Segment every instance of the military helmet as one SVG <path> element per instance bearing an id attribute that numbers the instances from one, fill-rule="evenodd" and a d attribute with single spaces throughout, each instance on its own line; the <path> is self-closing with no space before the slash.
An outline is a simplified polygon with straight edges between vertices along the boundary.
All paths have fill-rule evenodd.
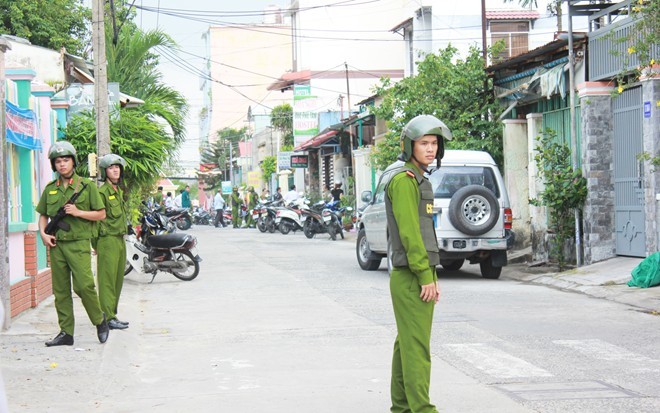
<path id="1" fill-rule="evenodd" d="M 100 172 L 101 180 L 106 180 L 107 178 L 106 169 L 113 165 L 120 165 L 120 179 L 124 178 L 123 177 L 124 171 L 126 167 L 126 161 L 120 156 L 116 154 L 111 153 L 103 156 L 99 161 L 99 168 Z"/>
<path id="2" fill-rule="evenodd" d="M 253 186 L 249 186 L 248 189 L 249 193 L 250 192 L 254 191 L 254 187 Z"/>
<path id="3" fill-rule="evenodd" d="M 453 136 L 448 127 L 441 121 L 434 116 L 430 115 L 418 115 L 409 121 L 404 127 L 401 134 L 401 148 L 402 152 L 398 159 L 405 161 L 409 161 L 413 153 L 413 147 L 412 142 L 420 139 L 426 135 L 434 135 L 438 136 L 438 151 L 436 157 L 438 167 L 440 166 L 440 162 L 444 155 L 444 139 L 451 140 Z"/>
<path id="4" fill-rule="evenodd" d="M 55 159 L 58 157 L 65 157 L 67 156 L 72 157 L 74 164 L 74 169 L 77 164 L 76 154 L 76 150 L 70 142 L 66 141 L 57 141 L 50 147 L 48 155 L 51 163 L 51 167 L 54 172 L 56 171 L 55 164 Z"/>
<path id="5" fill-rule="evenodd" d="M 233 186 L 232 190 L 235 192 L 239 191 L 238 190 L 238 186 Z"/>

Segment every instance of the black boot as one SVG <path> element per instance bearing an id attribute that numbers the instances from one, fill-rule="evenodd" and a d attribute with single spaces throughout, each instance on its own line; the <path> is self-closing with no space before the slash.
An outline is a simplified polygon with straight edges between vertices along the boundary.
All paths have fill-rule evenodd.
<path id="1" fill-rule="evenodd" d="M 108 321 L 108 325 L 110 329 L 124 329 L 128 328 L 128 324 L 126 324 L 121 322 L 116 319 L 112 319 Z"/>
<path id="2" fill-rule="evenodd" d="M 63 331 L 61 331 L 56 337 L 49 341 L 45 342 L 45 345 L 48 347 L 65 345 L 69 345 L 69 346 L 74 344 L 74 337 L 68 334 Z"/>
<path id="3" fill-rule="evenodd" d="M 102 322 L 98 325 L 96 326 L 97 330 L 97 336 L 100 342 L 100 343 L 104 343 L 107 341 L 109 334 L 109 328 L 108 323 L 106 319 L 105 313 L 104 312 Z"/>

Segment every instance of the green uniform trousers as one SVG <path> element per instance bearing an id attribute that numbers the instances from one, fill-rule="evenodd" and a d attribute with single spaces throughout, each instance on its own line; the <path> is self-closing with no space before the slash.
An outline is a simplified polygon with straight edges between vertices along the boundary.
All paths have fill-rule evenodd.
<path id="1" fill-rule="evenodd" d="M 123 285 L 126 260 L 126 247 L 124 239 L 122 235 L 107 235 L 98 238 L 97 246 L 98 260 L 97 273 L 99 288 L 99 299 L 102 311 L 105 313 L 108 320 L 116 318 L 117 309 L 120 296 Z"/>
<path id="2" fill-rule="evenodd" d="M 240 219 L 239 208 L 237 207 L 232 207 L 232 223 L 234 228 L 238 228 L 241 226 Z"/>
<path id="3" fill-rule="evenodd" d="M 394 267 L 391 272 L 390 289 L 398 333 L 394 346 L 392 368 L 391 391 L 392 404 L 391 413 L 437 413 L 435 406 L 430 403 L 429 394 L 431 366 L 430 340 L 435 301 L 425 302 L 420 299 L 421 288 L 415 275 L 406 267 Z"/>
<path id="4" fill-rule="evenodd" d="M 74 335 L 75 319 L 74 321 L 73 298 L 71 292 L 73 283 L 73 291 L 79 296 L 92 324 L 97 325 L 103 321 L 103 316 L 96 291 L 94 280 L 91 268 L 91 253 L 90 240 L 63 241 L 58 239 L 56 247 L 50 249 L 50 256 L 52 276 L 52 285 L 55 298 L 55 305 L 58 317 L 58 322 L 61 330 L 70 335 Z"/>

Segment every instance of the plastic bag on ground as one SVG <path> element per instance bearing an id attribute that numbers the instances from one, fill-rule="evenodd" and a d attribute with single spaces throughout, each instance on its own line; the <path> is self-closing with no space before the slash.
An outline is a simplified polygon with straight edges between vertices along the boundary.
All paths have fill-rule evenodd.
<path id="1" fill-rule="evenodd" d="M 628 286 L 633 287 L 647 288 L 660 285 L 660 252 L 655 252 L 646 258 L 636 267 L 631 271 L 632 279 L 627 284 Z"/>

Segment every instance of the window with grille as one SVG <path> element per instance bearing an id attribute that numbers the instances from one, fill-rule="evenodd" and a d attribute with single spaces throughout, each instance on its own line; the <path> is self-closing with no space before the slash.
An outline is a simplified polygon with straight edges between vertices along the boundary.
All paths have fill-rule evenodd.
<path id="1" fill-rule="evenodd" d="M 494 44 L 499 41 L 503 41 L 505 45 L 505 49 L 494 60 L 503 60 L 528 52 L 529 21 L 490 21 L 491 43 Z"/>

